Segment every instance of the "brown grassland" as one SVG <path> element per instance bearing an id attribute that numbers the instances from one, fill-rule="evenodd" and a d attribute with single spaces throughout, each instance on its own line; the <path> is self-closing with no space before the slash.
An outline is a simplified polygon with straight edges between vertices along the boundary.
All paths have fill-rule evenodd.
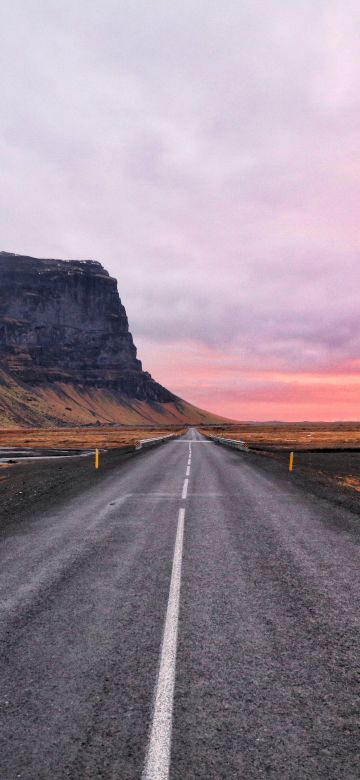
<path id="1" fill-rule="evenodd" d="M 38 449 L 82 449 L 86 450 L 95 448 L 118 449 L 136 444 L 140 439 L 153 438 L 175 433 L 178 435 L 185 432 L 185 428 L 176 426 L 164 428 L 148 426 L 150 427 L 132 427 L 121 429 L 101 427 L 91 428 L 77 427 L 79 428 L 16 429 L 0 430 L 0 447 L 12 447 Z"/>
<path id="2" fill-rule="evenodd" d="M 337 449 L 360 448 L 360 422 L 324 422 L 306 423 L 242 423 L 230 425 L 208 426 L 202 426 L 201 431 L 206 434 L 221 436 L 225 438 L 244 440 L 249 446 L 263 446 L 282 449 L 301 449 L 307 450 L 312 449 L 333 448 Z"/>
<path id="3" fill-rule="evenodd" d="M 279 461 L 287 470 L 289 463 L 289 451 L 295 451 L 295 474 L 299 473 L 324 484 L 336 485 L 340 489 L 360 493 L 360 422 L 346 422 L 320 423 L 272 423 L 244 424 L 221 426 L 203 426 L 201 429 L 204 434 L 245 441 L 249 449 L 257 450 L 261 454 Z"/>
<path id="4" fill-rule="evenodd" d="M 334 423 L 240 423 L 225 425 L 199 426 L 199 430 L 205 434 L 243 440 L 250 446 L 257 448 L 262 446 L 286 450 L 290 449 L 313 450 L 325 448 L 340 449 L 360 448 L 360 422 L 336 422 Z M 183 425 L 155 426 L 151 425 L 141 426 L 130 426 L 112 426 L 44 428 L 0 428 L 0 446 L 5 447 L 87 449 L 98 447 L 113 449 L 119 448 L 135 443 L 141 439 L 156 437 L 173 433 L 184 434 L 187 428 Z"/>

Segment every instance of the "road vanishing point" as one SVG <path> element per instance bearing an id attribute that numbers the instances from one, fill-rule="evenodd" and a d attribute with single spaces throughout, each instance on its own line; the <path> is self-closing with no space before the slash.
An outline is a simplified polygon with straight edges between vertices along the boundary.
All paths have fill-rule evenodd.
<path id="1" fill-rule="evenodd" d="M 0 538 L 0 629 L 1 651 L 0 708 L 0 780 L 97 779 L 126 780 L 259 779 L 359 780 L 359 596 L 360 592 L 359 515 L 303 489 L 286 473 L 282 479 L 259 463 L 267 459 L 217 446 L 192 429 L 182 437 L 128 459 L 97 481 L 90 475 L 88 488 L 41 511 L 4 528 Z"/>

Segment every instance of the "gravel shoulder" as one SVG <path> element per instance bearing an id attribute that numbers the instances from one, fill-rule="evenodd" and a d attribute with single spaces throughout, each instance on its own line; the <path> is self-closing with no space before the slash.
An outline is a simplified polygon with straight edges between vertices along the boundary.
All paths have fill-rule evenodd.
<path id="1" fill-rule="evenodd" d="M 70 498 L 75 497 L 89 487 L 89 483 L 96 484 L 112 471 L 130 459 L 142 457 L 143 453 L 127 449 L 109 451 L 101 454 L 99 472 L 94 469 L 94 460 L 93 456 L 67 457 L 62 458 L 56 457 L 46 460 L 36 460 L 0 466 L 0 531 L 15 522 L 47 509 L 52 505 L 60 505 L 64 501 Z"/>
<path id="2" fill-rule="evenodd" d="M 240 458 L 245 458 L 264 472 L 282 479 L 286 483 L 290 481 L 302 488 L 306 492 L 328 500 L 353 512 L 360 515 L 360 492 L 346 482 L 349 477 L 354 477 L 354 484 L 360 483 L 360 451 L 302 452 L 295 452 L 293 473 L 289 473 L 289 451 L 249 451 L 245 454 L 232 449 Z"/>

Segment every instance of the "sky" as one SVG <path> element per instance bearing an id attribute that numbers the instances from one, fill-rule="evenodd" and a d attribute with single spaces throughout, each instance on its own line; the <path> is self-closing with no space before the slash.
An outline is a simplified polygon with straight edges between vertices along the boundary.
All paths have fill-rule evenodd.
<path id="1" fill-rule="evenodd" d="M 157 380 L 188 401 L 236 420 L 326 420 L 359 418 L 360 376 L 359 288 L 360 276 L 360 5 L 358 0 L 94 0 L 0 0 L 0 249 L 42 257 L 98 259 L 116 279 L 141 361 Z"/>

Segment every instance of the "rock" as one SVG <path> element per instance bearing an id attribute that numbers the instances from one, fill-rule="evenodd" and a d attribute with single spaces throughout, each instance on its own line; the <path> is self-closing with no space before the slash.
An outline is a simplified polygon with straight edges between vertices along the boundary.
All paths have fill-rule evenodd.
<path id="1" fill-rule="evenodd" d="M 129 328 L 126 312 L 118 294 L 117 281 L 95 260 L 73 261 L 41 259 L 0 252 L 0 367 L 31 388 L 54 382 L 109 389 L 138 400 L 165 402 L 177 400 L 175 396 L 153 380 L 149 373 L 143 371 Z"/>

